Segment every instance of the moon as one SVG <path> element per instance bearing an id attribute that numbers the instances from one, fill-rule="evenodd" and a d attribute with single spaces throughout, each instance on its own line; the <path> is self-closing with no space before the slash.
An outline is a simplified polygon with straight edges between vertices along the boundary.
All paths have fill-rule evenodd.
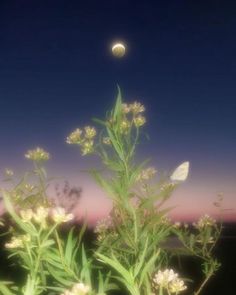
<path id="1" fill-rule="evenodd" d="M 124 44 L 121 43 L 117 43 L 113 45 L 112 48 L 112 52 L 114 56 L 120 58 L 124 56 L 126 51 L 126 48 Z"/>

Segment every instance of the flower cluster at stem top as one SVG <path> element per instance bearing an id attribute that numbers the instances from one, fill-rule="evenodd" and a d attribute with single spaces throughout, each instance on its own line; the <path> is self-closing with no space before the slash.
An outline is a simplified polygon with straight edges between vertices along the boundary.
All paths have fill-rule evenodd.
<path id="1" fill-rule="evenodd" d="M 37 149 L 30 150 L 25 154 L 25 158 L 29 159 L 33 161 L 38 162 L 46 161 L 50 159 L 50 154 L 43 149 L 39 147 L 35 148 Z"/>
<path id="2" fill-rule="evenodd" d="M 82 155 L 84 155 L 91 154 L 94 150 L 94 137 L 95 137 L 97 132 L 96 132 L 95 128 L 90 126 L 86 126 L 83 130 L 78 128 L 75 130 L 67 137 L 66 142 L 69 144 L 77 144 L 81 147 Z"/>
<path id="3" fill-rule="evenodd" d="M 176 273 L 171 269 L 167 269 L 163 271 L 159 270 L 157 274 L 156 273 L 153 279 L 153 285 L 154 289 L 158 290 L 160 289 L 164 289 L 168 291 L 170 293 L 178 294 L 182 291 L 183 291 L 187 288 L 184 283 L 184 281 L 179 278 L 178 279 L 178 274 Z"/>

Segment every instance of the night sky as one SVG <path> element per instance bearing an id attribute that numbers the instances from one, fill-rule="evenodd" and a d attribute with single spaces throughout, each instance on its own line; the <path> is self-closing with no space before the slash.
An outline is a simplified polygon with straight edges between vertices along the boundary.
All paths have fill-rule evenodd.
<path id="1" fill-rule="evenodd" d="M 82 170 L 96 166 L 96 157 L 81 157 L 78 149 L 65 143 L 66 136 L 77 127 L 91 124 L 91 117 L 104 117 L 106 110 L 112 107 L 116 94 L 116 84 L 120 85 L 124 100 L 130 102 L 137 100 L 146 105 L 148 122 L 145 131 L 151 136 L 149 141 L 144 139 L 139 148 L 139 159 L 151 157 L 153 165 L 160 171 L 171 172 L 179 163 L 189 160 L 191 164 L 189 180 L 174 194 L 172 203 L 178 205 L 173 214 L 178 219 L 193 218 L 204 212 L 214 214 L 213 202 L 220 191 L 224 194 L 224 207 L 234 209 L 225 214 L 225 219 L 236 219 L 235 207 L 236 203 L 236 82 L 236 4 L 232 1 L 202 0 L 194 1 L 126 1 L 104 1 L 52 0 L 48 1 L 24 0 L 0 0 L 0 168 L 3 173 L 5 167 L 13 168 L 18 174 L 30 167 L 30 163 L 24 160 L 24 153 L 29 149 L 39 146 L 49 151 L 52 157 L 47 166 L 50 175 L 66 177 L 72 184 L 83 187 L 83 196 L 80 204 L 79 215 L 86 209 L 91 219 L 106 214 L 110 205 L 106 200 L 103 193 Z M 110 47 L 115 40 L 123 41 L 127 47 L 127 54 L 121 59 L 113 58 Z"/>

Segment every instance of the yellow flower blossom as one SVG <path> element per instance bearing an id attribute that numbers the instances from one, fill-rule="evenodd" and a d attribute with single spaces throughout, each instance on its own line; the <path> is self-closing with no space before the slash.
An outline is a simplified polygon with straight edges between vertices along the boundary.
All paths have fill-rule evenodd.
<path id="1" fill-rule="evenodd" d="M 33 150 L 29 150 L 25 155 L 25 158 L 35 161 L 45 161 L 49 160 L 50 156 L 49 153 L 44 150 L 44 149 L 37 147 L 37 148 Z"/>
<path id="2" fill-rule="evenodd" d="M 94 142 L 93 140 L 86 140 L 88 141 L 84 141 L 81 148 L 82 154 L 82 155 L 86 155 L 92 153 L 94 149 L 93 150 Z"/>
<path id="3" fill-rule="evenodd" d="M 134 123 L 136 127 L 140 127 L 144 125 L 146 122 L 146 121 L 145 117 L 144 117 L 140 115 L 136 116 L 138 117 L 134 117 Z"/>
<path id="4" fill-rule="evenodd" d="M 85 138 L 90 139 L 94 138 L 96 135 L 96 131 L 94 127 L 87 126 L 83 129 L 85 129 Z"/>
<path id="5" fill-rule="evenodd" d="M 81 136 L 82 136 L 83 131 L 80 129 L 78 128 L 75 130 L 67 137 L 66 142 L 69 144 L 80 144 L 82 140 Z"/>
<path id="6" fill-rule="evenodd" d="M 127 120 L 123 120 L 122 122 L 121 120 L 120 127 L 120 132 L 124 134 L 126 134 L 129 130 L 131 126 L 131 123 Z"/>
<path id="7" fill-rule="evenodd" d="M 140 103 L 138 102 L 134 102 L 134 103 L 130 105 L 130 107 L 131 111 L 135 114 L 141 113 L 145 111 L 145 107 Z"/>

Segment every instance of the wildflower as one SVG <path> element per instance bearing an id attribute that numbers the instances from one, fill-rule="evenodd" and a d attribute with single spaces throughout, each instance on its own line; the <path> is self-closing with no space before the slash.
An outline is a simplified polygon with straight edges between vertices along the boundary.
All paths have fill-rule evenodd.
<path id="1" fill-rule="evenodd" d="M 104 137 L 102 141 L 103 141 L 103 144 L 107 145 L 111 145 L 111 141 L 109 137 Z"/>
<path id="2" fill-rule="evenodd" d="M 20 215 L 22 219 L 23 222 L 25 223 L 30 222 L 34 215 L 33 211 L 31 210 L 33 209 L 27 209 L 25 210 L 20 210 Z"/>
<path id="3" fill-rule="evenodd" d="M 177 294 L 182 291 L 183 291 L 187 288 L 184 284 L 184 281 L 178 278 L 177 278 L 171 282 L 169 288 L 170 292 L 173 293 Z"/>
<path id="4" fill-rule="evenodd" d="M 9 249 L 22 248 L 23 244 L 23 242 L 21 238 L 17 237 L 12 237 L 11 241 L 5 244 L 5 247 Z"/>
<path id="5" fill-rule="evenodd" d="M 138 175 L 137 179 L 138 181 L 141 180 L 148 180 L 152 178 L 157 172 L 157 170 L 153 167 L 149 167 L 145 169 L 141 171 L 142 172 Z"/>
<path id="6" fill-rule="evenodd" d="M 130 128 L 131 126 L 130 122 L 129 121 L 124 119 L 125 120 L 121 121 L 120 126 L 120 130 L 122 134 L 126 134 Z"/>
<path id="7" fill-rule="evenodd" d="M 173 228 L 179 229 L 181 226 L 181 222 L 177 222 L 179 221 L 175 222 L 173 226 L 175 227 Z"/>
<path id="8" fill-rule="evenodd" d="M 6 168 L 5 171 L 5 176 L 8 177 L 12 177 L 14 174 L 13 170 Z"/>
<path id="9" fill-rule="evenodd" d="M 78 295 L 82 295 L 86 294 L 90 291 L 90 287 L 86 285 L 85 285 L 82 283 L 78 283 L 74 285 L 72 289 L 73 294 Z"/>
<path id="10" fill-rule="evenodd" d="M 81 129 L 78 128 L 74 131 L 67 137 L 66 142 L 69 144 L 80 144 L 82 140 L 81 137 L 81 136 L 83 132 Z"/>
<path id="11" fill-rule="evenodd" d="M 37 147 L 37 148 L 33 150 L 29 150 L 25 155 L 26 158 L 31 160 L 39 162 L 40 161 L 45 161 L 49 160 L 50 156 L 48 152 L 47 152 L 41 148 Z"/>
<path id="12" fill-rule="evenodd" d="M 131 110 L 131 109 L 130 105 L 129 105 L 125 103 L 123 103 L 122 106 L 122 111 L 124 114 L 128 114 Z"/>
<path id="13" fill-rule="evenodd" d="M 112 220 L 110 216 L 106 217 L 108 218 L 104 218 L 98 221 L 94 230 L 94 231 L 97 235 L 97 239 L 98 241 L 102 241 L 105 238 L 106 232 L 112 225 Z"/>
<path id="14" fill-rule="evenodd" d="M 96 131 L 94 127 L 87 126 L 83 129 L 85 129 L 85 138 L 90 139 L 94 138 L 96 135 Z"/>
<path id="15" fill-rule="evenodd" d="M 55 223 L 64 223 L 69 221 L 73 219 L 74 217 L 74 215 L 72 213 L 68 214 L 67 215 L 65 209 L 61 207 L 57 207 L 52 210 L 52 218 Z"/>
<path id="16" fill-rule="evenodd" d="M 210 217 L 210 216 L 206 214 L 200 218 L 197 223 L 196 225 L 195 223 L 195 227 L 200 230 L 205 228 L 207 227 L 211 227 L 216 225 L 216 220 Z"/>
<path id="17" fill-rule="evenodd" d="M 46 218 L 48 217 L 49 209 L 41 206 L 36 209 L 36 213 L 34 213 L 33 217 L 36 223 L 41 224 L 44 228 L 46 225 Z"/>
<path id="18" fill-rule="evenodd" d="M 130 105 L 130 107 L 131 111 L 135 114 L 141 113 L 145 111 L 145 107 L 140 103 L 138 102 L 134 102 L 134 103 Z"/>
<path id="19" fill-rule="evenodd" d="M 163 271 L 159 270 L 157 274 L 154 277 L 153 281 L 155 286 L 159 287 L 159 286 L 167 288 L 170 282 L 172 282 L 177 279 L 178 275 L 177 273 L 173 273 L 175 272 L 171 269 L 167 269 Z"/>
<path id="20" fill-rule="evenodd" d="M 133 121 L 134 119 L 134 123 L 136 127 L 140 127 L 143 126 L 146 122 L 146 121 L 145 117 L 144 117 L 140 115 L 136 117 L 134 117 Z"/>
<path id="21" fill-rule="evenodd" d="M 86 155 L 91 153 L 93 152 L 93 148 L 94 142 L 93 140 L 88 140 L 84 142 L 83 143 L 81 148 L 82 154 L 82 155 Z"/>
<path id="22" fill-rule="evenodd" d="M 82 283 L 78 283 L 74 285 L 71 290 L 67 290 L 63 293 L 60 295 L 84 295 L 88 294 L 89 290 L 90 292 L 90 287 Z"/>
<path id="23" fill-rule="evenodd" d="M 177 294 L 187 288 L 184 284 L 183 280 L 182 280 L 178 278 L 178 274 L 176 273 L 171 269 L 167 269 L 163 271 L 161 271 L 159 270 L 157 274 L 154 277 L 153 281 L 153 285 L 155 289 L 162 288 L 164 288 L 169 291 L 168 292 Z"/>

